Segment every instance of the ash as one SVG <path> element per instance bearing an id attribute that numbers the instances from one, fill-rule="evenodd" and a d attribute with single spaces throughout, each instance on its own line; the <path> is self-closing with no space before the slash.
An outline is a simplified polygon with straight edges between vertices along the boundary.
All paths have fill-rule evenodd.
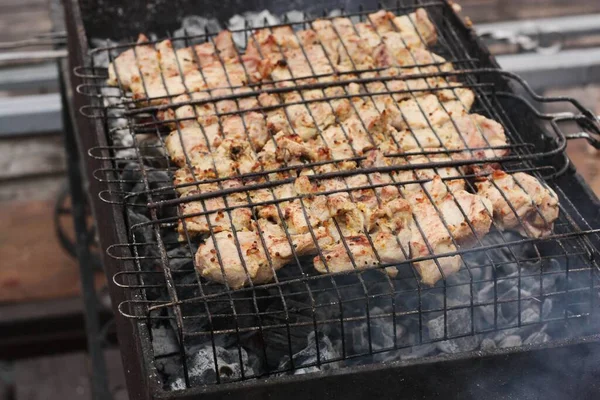
<path id="1" fill-rule="evenodd" d="M 140 224 L 132 233 L 133 243 L 157 243 L 159 233 L 167 254 L 179 300 L 193 300 L 179 307 L 184 318 L 181 326 L 177 325 L 173 307 L 150 314 L 149 322 L 156 367 L 167 390 L 182 390 L 191 386 L 237 381 L 255 377 L 310 373 L 354 365 L 415 359 L 443 354 L 482 351 L 544 343 L 570 334 L 564 323 L 555 324 L 550 321 L 574 312 L 567 296 L 545 296 L 554 293 L 585 286 L 576 279 L 566 280 L 567 263 L 565 259 L 535 257 L 543 250 L 531 244 L 465 254 L 463 270 L 435 288 L 420 287 L 409 264 L 399 268 L 399 275 L 391 280 L 375 270 L 353 275 L 302 280 L 303 275 L 317 275 L 308 260 L 301 267 L 291 265 L 278 271 L 281 288 L 258 288 L 225 295 L 223 286 L 199 281 L 192 260 L 197 243 L 179 243 L 174 225 L 165 225 L 155 232 L 147 206 L 148 195 L 137 195 L 128 200 L 133 206 L 126 209 L 129 226 Z M 172 179 L 165 171 L 167 165 L 159 162 L 142 166 L 135 161 L 139 156 L 132 147 L 134 140 L 123 113 L 125 108 L 111 109 L 110 132 L 114 145 L 125 147 L 114 156 L 121 161 L 122 191 L 134 194 L 147 190 L 140 170 L 144 169 L 151 189 L 170 187 Z M 149 272 L 144 278 L 147 299 L 151 301 L 171 301 L 157 262 L 160 256 L 158 246 L 136 246 L 141 270 Z M 178 37 L 219 30 L 219 22 L 194 16 L 184 19 L 182 28 L 173 34 Z M 278 23 L 281 19 L 264 11 L 231 17 L 229 28 L 240 29 L 249 18 L 253 26 Z M 156 159 L 157 137 L 137 135 L 135 140 L 142 156 L 151 155 Z M 518 235 L 508 232 L 493 232 L 484 238 L 483 245 L 520 240 Z M 122 104 L 123 100 L 116 88 L 103 88 L 106 105 Z M 158 218 L 177 216 L 177 209 L 158 209 Z M 94 60 L 95 66 L 108 66 L 108 56 L 104 52 Z M 153 200 L 174 198 L 173 190 L 154 194 Z M 291 12 L 286 15 L 288 21 L 299 21 L 305 17 L 301 12 Z M 239 46 L 246 46 L 240 34 L 234 38 Z M 97 45 L 107 45 L 106 41 L 93 41 Z M 212 296 L 210 301 L 202 301 L 205 296 Z"/>

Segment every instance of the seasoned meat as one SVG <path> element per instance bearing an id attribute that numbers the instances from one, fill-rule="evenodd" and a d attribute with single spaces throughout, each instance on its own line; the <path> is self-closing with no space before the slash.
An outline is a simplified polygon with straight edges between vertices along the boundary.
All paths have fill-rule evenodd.
<path id="1" fill-rule="evenodd" d="M 476 183 L 478 194 L 488 199 L 493 206 L 494 220 L 500 229 L 513 229 L 525 236 L 534 237 L 542 237 L 551 235 L 554 221 L 559 217 L 559 205 L 556 193 L 533 176 L 523 173 L 508 174 L 503 171 L 497 170 L 486 180 Z"/>
<path id="2" fill-rule="evenodd" d="M 328 207 L 326 196 L 312 196 L 312 194 L 319 192 L 319 189 L 309 180 L 307 176 L 301 176 L 295 180 L 294 184 L 289 184 L 278 186 L 272 190 L 262 189 L 251 193 L 254 203 L 278 200 L 277 204 L 271 204 L 264 206 L 257 207 L 257 213 L 259 217 L 284 225 L 290 234 L 304 234 L 310 232 L 310 227 L 314 228 L 331 218 L 330 211 Z M 309 195 L 301 200 L 295 197 Z M 281 201 L 281 199 L 294 199 L 290 201 Z"/>
<path id="3" fill-rule="evenodd" d="M 198 66 L 192 49 L 188 47 L 176 50 L 173 47 L 171 40 L 165 40 L 157 44 L 156 43 L 157 56 L 160 62 L 160 66 L 162 73 L 165 77 L 169 77 L 187 74 L 198 69 Z"/>
<path id="4" fill-rule="evenodd" d="M 391 124 L 397 129 L 401 130 L 406 129 L 419 129 L 442 125 L 452 118 L 466 115 L 470 110 L 474 100 L 474 95 L 472 91 L 468 89 L 459 88 L 455 89 L 458 98 L 446 101 L 441 101 L 434 95 L 427 95 L 400 102 L 399 107 L 390 107 L 386 108 L 392 115 L 392 120 Z"/>
<path id="5" fill-rule="evenodd" d="M 479 114 L 470 114 L 476 94 L 455 78 L 455 65 L 427 48 L 438 40 L 434 22 L 422 7 L 410 14 L 398 16 L 382 9 L 355 25 L 350 18 L 339 17 L 316 20 L 302 31 L 286 26 L 260 28 L 251 32 L 244 55 L 238 52 L 229 31 L 223 31 L 202 44 L 176 50 L 169 39 L 153 45 L 142 35 L 136 48 L 124 52 L 110 64 L 108 84 L 130 91 L 138 106 L 158 105 L 157 118 L 171 131 L 163 140 L 172 164 L 180 168 L 174 171 L 174 187 L 180 198 L 178 230 L 180 237 L 200 242 L 195 262 L 203 278 L 236 288 L 272 281 L 280 268 L 310 256 L 318 273 L 341 273 L 374 268 L 395 277 L 398 265 L 412 262 L 424 285 L 432 285 L 462 268 L 460 251 L 479 244 L 494 222 L 500 229 L 513 229 L 532 237 L 548 236 L 558 215 L 557 195 L 534 177 L 521 173 L 509 175 L 487 160 L 508 155 L 506 134 L 501 124 Z M 475 173 L 478 194 L 468 192 L 466 174 Z M 222 189 L 228 193 L 209 197 Z"/>
<path id="6" fill-rule="evenodd" d="M 382 10 L 368 16 L 368 21 L 375 29 L 378 33 L 383 34 L 390 32 L 396 32 L 402 35 L 401 41 L 412 47 L 431 45 L 435 43 L 437 39 L 437 35 L 436 30 L 427 13 L 423 8 L 419 8 L 413 13 L 401 16 L 396 16 L 390 12 Z"/>
<path id="7" fill-rule="evenodd" d="M 327 224 L 333 237 L 339 239 L 327 247 L 323 247 L 323 257 L 319 256 L 314 259 L 315 267 L 320 273 L 349 271 L 355 269 L 371 268 L 381 264 L 393 264 L 405 261 L 409 255 L 410 225 L 413 220 L 409 203 L 399 197 L 398 189 L 393 186 L 386 186 L 377 190 L 369 189 L 350 190 L 353 188 L 368 187 L 370 182 L 374 184 L 380 183 L 379 174 L 373 176 L 357 175 L 347 179 L 329 179 L 322 182 L 324 191 L 345 190 L 328 196 L 328 206 L 334 221 Z M 393 277 L 397 271 L 393 267 L 388 267 L 384 270 Z M 374 151 L 368 156 L 374 158 L 378 155 Z"/>
<path id="8" fill-rule="evenodd" d="M 208 127 L 192 126 L 188 126 L 171 132 L 165 139 L 165 146 L 172 161 L 177 165 L 181 167 L 187 165 L 187 161 L 186 157 L 190 157 L 195 154 L 210 154 L 209 149 L 213 149 L 219 146 L 222 140 L 222 135 L 217 124 Z"/>
<path id="9" fill-rule="evenodd" d="M 489 200 L 462 190 L 449 193 L 439 176 L 433 179 L 431 187 L 423 191 L 403 191 L 412 206 L 415 222 L 412 227 L 411 250 L 413 258 L 424 257 L 433 257 L 433 258 L 413 263 L 425 285 L 433 285 L 443 276 L 447 276 L 459 270 L 462 264 L 459 256 L 437 257 L 442 254 L 458 251 L 457 246 L 468 246 L 480 239 L 488 232 L 491 225 L 492 206 Z"/>
<path id="10" fill-rule="evenodd" d="M 371 234 L 359 228 L 359 223 L 364 223 L 364 218 L 353 212 L 348 213 L 346 209 L 335 217 L 339 222 L 336 228 L 330 223 L 330 231 L 334 231 L 333 236 L 340 238 L 329 246 L 322 246 L 322 255 L 314 258 L 315 269 L 321 273 L 333 273 L 371 268 L 375 267 L 381 264 L 391 264 L 400 263 L 406 260 L 410 253 L 409 247 L 411 216 L 410 207 L 407 202 L 401 199 L 395 199 L 376 212 L 379 216 Z M 396 271 L 394 267 L 386 267 L 386 273 L 394 276 Z M 340 227 L 342 236 L 339 235 L 338 227 Z M 352 216 L 359 221 L 351 221 Z"/>
<path id="11" fill-rule="evenodd" d="M 508 154 L 508 149 L 488 149 L 492 147 L 507 146 L 507 140 L 502 125 L 481 115 L 475 114 L 468 114 L 454 117 L 449 121 L 437 127 L 406 130 L 394 133 L 394 138 L 402 152 L 419 152 L 427 148 L 443 148 L 451 150 L 467 149 L 466 153 L 480 159 L 487 159 L 497 157 L 502 157 Z"/>
<path id="12" fill-rule="evenodd" d="M 199 45 L 174 50 L 173 45 L 171 40 L 166 40 L 159 43 L 156 46 L 162 72 L 165 77 L 169 77 L 179 75 L 186 75 L 191 72 L 195 72 L 200 68 L 216 63 L 229 60 L 237 57 L 238 53 L 232 38 L 231 32 L 226 30 L 221 32 L 212 40 Z"/>
<path id="13" fill-rule="evenodd" d="M 276 261 L 271 264 L 267 258 L 265 249 L 259 237 L 259 232 L 255 231 L 231 232 L 220 232 L 210 237 L 205 243 L 200 245 L 195 257 L 198 270 L 203 277 L 212 281 L 226 284 L 232 289 L 237 289 L 251 283 L 258 284 L 270 281 L 273 277 L 275 271 L 284 265 Z"/>
<path id="14" fill-rule="evenodd" d="M 126 90 L 131 88 L 132 84 L 139 83 L 143 78 L 146 79 L 160 74 L 160 66 L 157 52 L 153 45 L 148 44 L 148 38 L 144 35 L 140 33 L 136 45 L 122 53 L 111 62 L 108 68 L 108 76 L 107 84 L 113 86 L 120 86 Z"/>
<path id="15" fill-rule="evenodd" d="M 405 191 L 420 191 L 422 188 L 429 191 L 435 182 L 434 178 L 438 177 L 445 180 L 443 184 L 452 192 L 465 189 L 465 181 L 461 179 L 462 175 L 456 167 L 448 166 L 443 166 L 443 162 L 449 162 L 453 161 L 453 157 L 443 154 L 437 154 L 433 153 L 433 149 L 423 149 L 432 153 L 427 155 L 409 156 L 405 158 L 395 157 L 395 164 L 407 165 L 406 164 L 415 166 L 414 170 L 402 171 L 398 173 L 399 179 L 397 180 L 406 182 L 417 180 L 426 182 L 421 184 L 417 183 L 403 186 Z M 421 164 L 432 164 L 431 168 L 422 167 Z M 450 180 L 447 178 L 460 178 Z M 439 168 L 436 164 L 440 165 Z"/>
<path id="16" fill-rule="evenodd" d="M 180 206 L 181 215 L 182 217 L 179 221 L 178 229 L 180 237 L 184 237 L 185 231 L 183 225 L 185 221 L 185 228 L 191 237 L 207 235 L 211 232 L 232 231 L 241 231 L 251 229 L 252 215 L 250 208 L 243 208 L 239 207 L 228 211 L 224 208 L 249 204 L 244 193 L 235 193 L 226 196 L 214 197 L 199 201 L 195 200 L 187 202 L 184 201 Z M 209 193 L 223 189 L 238 188 L 242 186 L 241 182 L 234 180 L 226 180 L 220 185 L 212 184 L 199 185 L 198 189 L 193 188 L 185 193 L 182 197 L 185 201 L 186 197 L 193 196 L 202 193 Z"/>

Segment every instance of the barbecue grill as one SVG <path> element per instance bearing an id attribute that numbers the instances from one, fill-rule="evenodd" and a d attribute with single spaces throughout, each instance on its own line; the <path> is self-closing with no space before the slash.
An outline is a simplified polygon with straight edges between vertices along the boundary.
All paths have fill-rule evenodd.
<path id="1" fill-rule="evenodd" d="M 490 391 L 499 397 L 517 387 L 524 394 L 552 389 L 548 397 L 571 396 L 573 387 L 555 389 L 556 376 L 574 378 L 577 393 L 590 395 L 595 388 L 586 381 L 599 366 L 585 365 L 577 370 L 573 361 L 598 354 L 598 251 L 600 244 L 599 201 L 577 174 L 564 153 L 568 139 L 584 139 L 600 149 L 598 122 L 593 114 L 573 99 L 538 97 L 519 77 L 501 70 L 479 40 L 445 1 L 387 5 L 394 14 L 406 14 L 421 6 L 427 10 L 439 36 L 433 51 L 455 65 L 457 71 L 413 75 L 414 79 L 435 76 L 452 78 L 476 94 L 473 111 L 501 122 L 509 139 L 510 155 L 489 159 L 509 172 L 523 171 L 544 180 L 559 196 L 560 214 L 550 237 L 527 238 L 496 229 L 473 245 L 442 256 L 460 255 L 464 266 L 456 275 L 444 277 L 434 287 L 423 285 L 409 263 L 380 264 L 374 269 L 317 275 L 308 260 L 296 256 L 293 263 L 277 272 L 273 282 L 236 289 L 203 280 L 195 268 L 194 254 L 199 242 L 186 231 L 186 215 L 181 215 L 179 204 L 282 184 L 268 180 L 268 170 L 240 178 L 266 177 L 266 182 L 179 198 L 173 183 L 174 168 L 164 148 L 165 125 L 155 115 L 166 108 L 153 103 L 154 98 L 133 99 L 121 88 L 106 87 L 107 69 L 98 60 L 113 60 L 120 52 L 137 47 L 134 41 L 117 44 L 108 41 L 91 49 L 91 38 L 124 38 L 150 31 L 167 38 L 180 27 L 183 15 L 195 14 L 226 21 L 233 13 L 266 8 L 278 14 L 289 10 L 280 2 L 243 2 L 227 7 L 221 4 L 201 8 L 190 2 L 135 4 L 121 8 L 117 2 L 65 1 L 71 66 L 75 66 L 71 84 L 76 86 L 80 152 L 87 153 L 86 166 L 102 247 L 107 249 L 103 262 L 108 275 L 131 398 L 250 397 L 314 397 L 417 396 Z M 317 18 L 331 18 L 311 4 L 304 7 L 301 20 L 282 22 L 296 29 L 306 29 Z M 218 31 L 172 36 L 175 47 L 213 41 Z M 418 168 L 466 167 L 482 160 L 453 160 L 420 164 Z M 376 5 L 366 4 L 340 14 L 363 22 Z M 538 109 L 548 102 L 564 103 L 565 113 L 548 114 Z M 234 33 L 245 43 L 258 27 L 248 24 Z M 350 176 L 358 171 L 338 171 L 312 175 L 310 179 Z M 407 166 L 361 168 L 360 173 L 400 171 Z M 534 376 L 539 367 L 562 362 L 542 377 Z M 390 266 L 399 268 L 395 279 L 377 272 Z M 330 87 L 320 84 L 296 86 L 292 90 Z M 350 78 L 343 82 L 369 83 L 367 78 Z M 438 152 L 424 150 L 417 154 L 433 158 Z M 176 226 L 182 220 L 183 239 L 177 237 Z M 230 95 L 217 100 L 240 100 L 240 96 Z M 284 167 L 286 172 L 298 172 L 299 166 Z M 235 207 L 226 206 L 219 212 L 230 213 Z M 437 261 L 439 255 L 416 258 Z M 460 176 L 472 182 L 472 172 Z M 306 163 L 301 169 L 314 168 L 318 165 Z M 279 205 L 284 199 L 274 199 L 270 204 Z M 189 100 L 189 104 L 202 104 L 201 100 Z M 259 95 L 260 88 L 247 95 Z"/>

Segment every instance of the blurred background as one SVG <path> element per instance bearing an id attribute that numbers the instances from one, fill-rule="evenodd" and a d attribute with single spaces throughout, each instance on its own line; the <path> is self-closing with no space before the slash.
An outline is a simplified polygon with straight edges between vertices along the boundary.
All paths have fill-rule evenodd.
<path id="1" fill-rule="evenodd" d="M 61 47 L 65 40 L 61 27 L 61 1 L 35 0 L 0 0 L 0 400 L 69 399 L 90 399 L 86 337 L 80 286 L 79 267 L 76 261 L 72 209 L 66 174 L 66 155 L 63 136 L 61 95 L 59 91 L 60 65 L 66 53 Z M 540 94 L 572 96 L 600 115 L 600 2 L 592 0 L 462 0 L 462 17 L 469 18 L 504 68 L 523 75 Z M 93 244 L 93 222 L 88 218 L 89 255 L 87 268 L 92 269 L 100 306 L 101 340 L 109 344 L 106 356 L 110 390 L 114 398 L 126 398 L 118 352 L 109 348 L 115 337 L 110 322 L 109 302 L 104 292 L 106 281 L 98 265 L 97 250 Z M 599 155 L 583 141 L 570 142 L 568 151 L 577 168 L 594 190 L 600 195 Z"/>

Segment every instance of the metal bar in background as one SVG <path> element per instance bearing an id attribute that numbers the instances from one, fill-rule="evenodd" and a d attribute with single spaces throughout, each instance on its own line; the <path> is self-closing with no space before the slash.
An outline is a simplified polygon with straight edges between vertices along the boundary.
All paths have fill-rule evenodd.
<path id="1" fill-rule="evenodd" d="M 13 97 L 0 98 L 0 137 L 5 136 L 14 136 L 30 134 L 51 133 L 62 131 L 63 125 L 61 114 L 61 97 L 59 93 L 50 93 L 52 94 L 33 95 Z"/>
<path id="2" fill-rule="evenodd" d="M 537 33 L 542 35 L 550 33 L 552 34 L 559 32 L 565 36 L 582 35 L 600 32 L 600 14 L 592 14 L 588 15 L 578 15 L 572 16 L 509 21 L 481 24 L 473 26 L 478 35 L 492 35 L 500 33 L 507 35 L 513 35 L 529 33 Z"/>
<path id="3" fill-rule="evenodd" d="M 600 36 L 600 14 L 570 16 L 498 22 L 478 25 L 474 28 L 477 34 L 483 37 L 488 44 L 501 43 L 508 43 L 519 46 L 517 51 L 526 51 L 518 54 L 503 54 L 495 56 L 502 68 L 521 75 L 534 89 L 539 90 L 550 88 L 584 85 L 600 81 L 600 47 L 588 47 L 595 44 L 588 41 L 581 42 L 587 48 L 572 48 L 581 45 L 576 41 L 566 42 L 570 39 L 595 35 Z M 562 51 L 562 47 L 569 48 Z"/>
<path id="4" fill-rule="evenodd" d="M 579 86 L 600 82 L 600 48 L 592 48 L 590 49 L 581 49 L 567 50 L 552 54 L 529 53 L 497 56 L 497 61 L 503 69 L 516 73 L 526 80 L 534 90 L 562 87 Z"/>
<path id="5" fill-rule="evenodd" d="M 61 50 L 50 50 L 30 51 L 8 52 L 0 54 L 0 63 L 5 62 L 20 62 L 27 61 L 46 60 L 50 59 L 63 58 L 67 56 L 66 50 L 59 49 Z"/>
<path id="6" fill-rule="evenodd" d="M 58 87 L 58 72 L 55 63 L 47 63 L 37 65 L 9 67 L 0 69 L 0 91 L 11 91 L 26 90 L 47 91 L 45 92 L 57 91 Z"/>

